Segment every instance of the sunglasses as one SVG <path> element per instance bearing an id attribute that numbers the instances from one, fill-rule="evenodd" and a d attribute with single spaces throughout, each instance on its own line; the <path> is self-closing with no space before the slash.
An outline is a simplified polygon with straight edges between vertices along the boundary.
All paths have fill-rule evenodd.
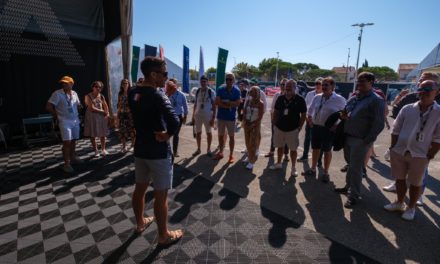
<path id="1" fill-rule="evenodd" d="M 232 81 L 234 79 L 232 78 L 226 78 L 226 81 Z"/>
<path id="2" fill-rule="evenodd" d="M 322 83 L 318 82 L 316 82 L 315 85 L 322 85 Z"/>
<path id="3" fill-rule="evenodd" d="M 421 88 L 418 88 L 417 91 L 422 92 L 429 92 L 433 90 L 435 88 L 431 87 L 425 87 Z"/>
<path id="4" fill-rule="evenodd" d="M 168 72 L 166 71 L 167 72 L 155 71 L 157 73 L 162 74 L 162 76 L 166 78 L 167 76 L 168 78 Z"/>
<path id="5" fill-rule="evenodd" d="M 285 85 L 285 83 L 281 83 L 280 86 L 284 87 Z"/>

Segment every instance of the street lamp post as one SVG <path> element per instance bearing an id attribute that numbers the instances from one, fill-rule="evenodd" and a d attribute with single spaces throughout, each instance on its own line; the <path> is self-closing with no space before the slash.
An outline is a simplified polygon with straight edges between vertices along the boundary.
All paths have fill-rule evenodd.
<path id="1" fill-rule="evenodd" d="M 356 27 L 360 27 L 360 33 L 358 38 L 359 42 L 357 58 L 355 73 L 355 76 L 353 88 L 353 92 L 354 92 L 356 88 L 356 84 L 358 71 L 358 66 L 360 53 L 361 43 L 362 39 L 363 27 L 368 26 L 374 25 L 374 23 L 358 23 L 351 26 Z"/>
<path id="2" fill-rule="evenodd" d="M 346 72 L 346 82 L 350 81 L 349 80 L 348 74 L 349 70 L 349 64 L 350 52 L 350 48 L 348 48 L 348 55 L 347 59 Z"/>
<path id="3" fill-rule="evenodd" d="M 275 52 L 277 53 L 277 59 L 276 68 L 275 83 L 275 87 L 277 87 L 277 84 L 278 70 L 279 56 L 279 52 Z"/>

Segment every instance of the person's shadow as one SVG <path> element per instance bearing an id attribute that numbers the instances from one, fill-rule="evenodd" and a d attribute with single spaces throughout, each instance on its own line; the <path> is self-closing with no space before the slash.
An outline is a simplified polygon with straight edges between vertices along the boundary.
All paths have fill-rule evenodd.
<path id="1" fill-rule="evenodd" d="M 285 174 L 285 163 L 282 170 L 272 171 L 266 168 L 260 178 L 260 189 L 263 192 L 260 199 L 260 204 L 262 215 L 270 221 L 272 225 L 269 231 L 268 240 L 270 245 L 275 248 L 281 248 L 287 242 L 287 228 L 299 228 L 304 223 L 305 217 L 303 209 L 299 204 L 296 197 L 297 193 L 297 189 L 295 187 L 296 178 L 292 176 L 286 181 Z M 281 215 L 289 215 L 289 219 Z M 272 208 L 270 210 L 266 208 Z"/>

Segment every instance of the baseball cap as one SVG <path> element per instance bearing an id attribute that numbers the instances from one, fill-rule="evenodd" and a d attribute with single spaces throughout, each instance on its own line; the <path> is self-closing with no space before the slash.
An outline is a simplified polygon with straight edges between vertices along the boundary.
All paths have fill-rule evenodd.
<path id="1" fill-rule="evenodd" d="M 200 78 L 200 80 L 208 80 L 208 78 L 204 75 L 203 74 Z"/>
<path id="2" fill-rule="evenodd" d="M 74 81 L 72 77 L 68 76 L 64 76 L 58 81 L 61 83 L 70 83 L 74 84 Z"/>

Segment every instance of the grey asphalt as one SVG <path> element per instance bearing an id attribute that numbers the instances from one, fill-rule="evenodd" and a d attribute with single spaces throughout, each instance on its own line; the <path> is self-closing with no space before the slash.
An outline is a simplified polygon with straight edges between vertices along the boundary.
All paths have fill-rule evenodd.
<path id="1" fill-rule="evenodd" d="M 381 263 L 440 263 L 440 214 L 440 155 L 430 162 L 427 186 L 424 196 L 425 206 L 418 207 L 415 221 L 409 222 L 401 219 L 399 214 L 385 211 L 383 206 L 396 198 L 396 194 L 382 191 L 382 187 L 392 182 L 389 162 L 384 160 L 383 154 L 389 146 L 391 132 L 385 128 L 375 143 L 375 151 L 378 157 L 369 161 L 367 171 L 368 177 L 363 180 L 362 199 L 352 210 L 342 207 L 347 197 L 335 193 L 332 188 L 344 186 L 346 174 L 339 171 L 345 164 L 342 151 L 334 152 L 330 172 L 330 183 L 324 184 L 316 177 L 299 176 L 295 178 L 290 177 L 291 161 L 284 163 L 283 170 L 273 171 L 267 169 L 275 160 L 262 156 L 269 151 L 271 131 L 269 113 L 265 113 L 262 124 L 262 138 L 259 158 L 252 171 L 246 170 L 244 164 L 240 160 L 244 155 L 240 152 L 245 148 L 243 131 L 239 129 L 235 135 L 236 143 L 234 154 L 237 161 L 233 164 L 227 164 L 227 158 L 215 162 L 206 155 L 206 137 L 203 131 L 202 142 L 202 154 L 196 157 L 190 155 L 197 149 L 191 126 L 185 126 L 181 129 L 179 152 L 180 156 L 174 161 L 194 173 L 200 175 L 233 192 L 283 216 L 305 227 L 318 232 Z M 308 168 L 311 158 L 308 162 L 295 163 L 299 173 Z M 302 143 L 305 131 L 301 131 L 300 136 L 301 146 L 298 150 L 298 155 L 302 154 Z M 214 141 L 213 148 L 217 146 L 217 131 L 213 130 Z M 226 146 L 225 155 L 230 151 Z M 393 120 L 389 119 L 391 125 Z"/>

